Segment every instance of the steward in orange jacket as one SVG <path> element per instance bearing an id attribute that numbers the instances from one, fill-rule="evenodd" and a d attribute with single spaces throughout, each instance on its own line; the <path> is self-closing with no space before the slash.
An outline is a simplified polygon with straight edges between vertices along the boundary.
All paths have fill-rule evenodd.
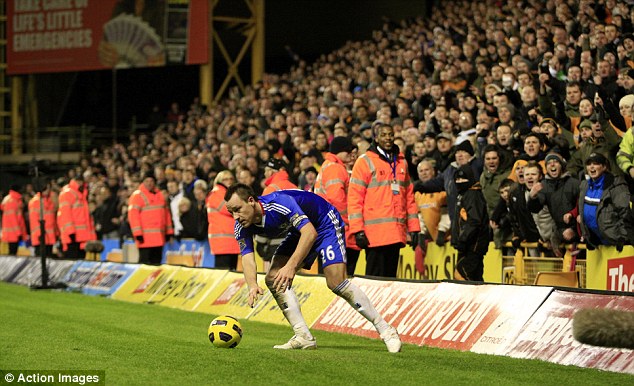
<path id="1" fill-rule="evenodd" d="M 163 248 L 167 238 L 171 239 L 174 233 L 170 209 L 166 202 L 165 198 L 161 191 L 156 187 L 156 180 L 153 172 L 146 172 L 143 176 L 143 180 L 138 189 L 133 192 L 128 201 L 128 219 L 133 236 L 139 249 L 139 262 L 145 264 L 160 265 L 162 260 Z"/>
<path id="2" fill-rule="evenodd" d="M 373 130 L 375 139 L 369 149 L 357 159 L 353 167 L 348 194 L 348 213 L 350 224 L 350 232 L 354 234 L 358 246 L 366 250 L 366 275 L 389 277 L 395 277 L 398 264 L 400 248 L 406 245 L 409 235 L 411 245 L 416 245 L 420 226 L 418 218 L 418 210 L 414 198 L 414 193 L 408 170 L 407 161 L 394 143 L 394 129 L 388 124 L 379 122 L 374 124 Z"/>
<path id="3" fill-rule="evenodd" d="M 360 249 L 356 244 L 354 236 L 349 230 L 348 207 L 348 190 L 350 177 L 347 170 L 346 165 L 350 159 L 350 153 L 355 147 L 347 137 L 340 136 L 333 139 L 330 145 L 330 152 L 324 153 L 325 160 L 322 165 L 315 181 L 314 192 L 332 204 L 339 212 L 344 222 L 345 226 L 347 265 L 347 272 L 348 276 L 353 276 L 356 268 L 356 264 L 360 253 Z"/>
<path id="4" fill-rule="evenodd" d="M 28 240 L 28 233 L 27 233 L 23 210 L 24 206 L 21 193 L 19 193 L 19 187 L 14 185 L 10 188 L 9 193 L 5 196 L 0 205 L 0 209 L 2 212 L 2 228 L 1 241 L 9 244 L 9 255 L 16 255 L 18 250 L 18 244 L 21 238 L 24 241 Z"/>
<path id="5" fill-rule="evenodd" d="M 262 195 L 266 195 L 275 191 L 290 189 L 298 189 L 298 186 L 293 183 L 289 180 L 289 175 L 286 169 L 286 162 L 276 158 L 271 158 L 267 163 L 265 167 L 265 187 Z"/>
<path id="6" fill-rule="evenodd" d="M 298 189 L 298 186 L 293 183 L 289 180 L 289 175 L 286 170 L 287 165 L 283 160 L 276 158 L 270 158 L 265 167 L 264 173 L 265 181 L 265 187 L 262 194 L 263 196 L 276 191 L 290 189 Z M 280 237 L 270 238 L 257 234 L 254 238 L 256 242 L 256 250 L 258 254 L 264 261 L 264 270 L 268 272 L 269 263 L 272 258 L 275 251 L 286 235 L 286 232 L 282 232 Z"/>
<path id="7" fill-rule="evenodd" d="M 64 252 L 64 257 L 68 259 L 83 259 L 85 255 L 85 245 L 87 241 L 96 240 L 96 235 L 93 220 L 90 214 L 87 198 L 88 193 L 84 181 L 83 176 L 78 175 L 65 186 L 63 187 L 59 197 L 59 205 L 57 213 L 57 222 L 61 235 L 61 240 Z"/>
<path id="8" fill-rule="evenodd" d="M 217 175 L 214 181 L 214 187 L 208 195 L 206 199 L 206 203 L 208 220 L 208 237 L 211 253 L 215 255 L 215 268 L 227 268 L 235 271 L 237 265 L 237 260 L 240 250 L 234 234 L 235 221 L 232 215 L 228 212 L 224 198 L 227 188 L 235 183 L 235 178 L 230 171 L 224 170 Z"/>
<path id="9" fill-rule="evenodd" d="M 43 213 L 45 236 L 46 256 L 51 256 L 52 252 L 52 247 L 55 243 L 59 234 L 56 222 L 56 212 L 57 212 L 55 203 L 51 196 L 51 190 L 49 184 L 42 193 L 38 193 L 29 201 L 28 205 L 31 240 L 33 246 L 40 246 L 41 227 L 40 220 L 42 217 L 40 215 L 40 210 L 43 209 Z M 40 207 L 40 200 L 43 195 L 42 205 L 43 203 L 43 208 Z"/>

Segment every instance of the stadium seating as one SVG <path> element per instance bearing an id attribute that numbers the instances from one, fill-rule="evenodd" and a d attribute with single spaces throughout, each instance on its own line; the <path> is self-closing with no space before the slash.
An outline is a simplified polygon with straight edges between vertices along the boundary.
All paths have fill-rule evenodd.
<path id="1" fill-rule="evenodd" d="M 575 288 L 579 288 L 579 271 L 570 271 L 568 272 L 538 272 L 533 285 L 546 286 L 568 287 Z"/>

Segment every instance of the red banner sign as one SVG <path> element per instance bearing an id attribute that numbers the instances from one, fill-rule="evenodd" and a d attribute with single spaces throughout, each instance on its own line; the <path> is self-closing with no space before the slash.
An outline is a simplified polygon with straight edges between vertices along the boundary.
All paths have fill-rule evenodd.
<path id="1" fill-rule="evenodd" d="M 634 292 L 634 256 L 615 259 L 609 259 L 607 263 L 608 264 L 607 273 L 607 289 L 610 290 L 615 291 Z"/>
<path id="2" fill-rule="evenodd" d="M 148 0 L 141 2 L 130 0 L 7 0 L 8 74 L 42 73 L 140 67 L 204 63 L 208 61 L 207 1 L 171 0 Z"/>

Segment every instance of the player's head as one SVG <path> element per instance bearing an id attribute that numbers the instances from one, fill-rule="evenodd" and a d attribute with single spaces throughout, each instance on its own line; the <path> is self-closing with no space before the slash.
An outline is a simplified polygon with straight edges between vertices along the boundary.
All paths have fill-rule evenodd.
<path id="1" fill-rule="evenodd" d="M 239 183 L 233 185 L 228 188 L 224 198 L 226 202 L 226 208 L 236 221 L 237 221 L 244 227 L 249 227 L 254 221 L 257 215 L 257 208 L 259 208 L 258 198 L 252 188 L 244 184 Z"/>

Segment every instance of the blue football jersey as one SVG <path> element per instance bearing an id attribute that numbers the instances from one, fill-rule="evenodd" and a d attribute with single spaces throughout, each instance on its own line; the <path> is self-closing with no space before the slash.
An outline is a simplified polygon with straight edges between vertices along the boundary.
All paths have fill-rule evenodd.
<path id="1" fill-rule="evenodd" d="M 309 222 L 314 226 L 319 237 L 331 234 L 342 243 L 340 234 L 335 236 L 336 230 L 342 232 L 343 222 L 335 207 L 316 194 L 296 189 L 277 191 L 258 198 L 264 210 L 262 224 L 253 224 L 246 228 L 236 221 L 234 230 L 242 255 L 254 252 L 253 235 L 258 234 L 273 238 L 278 237 L 283 230 L 291 234 L 299 235 L 299 230 Z"/>

